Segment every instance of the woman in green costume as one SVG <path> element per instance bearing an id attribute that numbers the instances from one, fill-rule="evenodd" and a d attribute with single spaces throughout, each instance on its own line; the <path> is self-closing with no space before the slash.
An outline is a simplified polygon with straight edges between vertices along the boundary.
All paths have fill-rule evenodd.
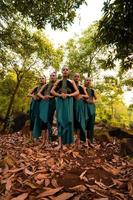
<path id="1" fill-rule="evenodd" d="M 57 123 L 58 130 L 59 144 L 57 148 L 58 149 L 62 148 L 62 144 L 69 144 L 73 143 L 73 97 L 79 94 L 78 88 L 73 80 L 68 79 L 69 77 L 69 68 L 65 66 L 62 70 L 63 77 L 54 84 L 54 86 L 51 91 L 52 94 L 57 97 L 56 100 L 56 105 Z"/>
<path id="2" fill-rule="evenodd" d="M 88 94 L 89 98 L 87 99 L 86 100 L 87 111 L 88 115 L 87 126 L 86 125 L 87 133 L 87 137 L 88 141 L 87 141 L 90 146 L 93 147 L 94 147 L 93 143 L 94 133 L 94 126 L 95 122 L 96 108 L 95 103 L 97 98 L 96 97 L 95 91 L 92 88 L 91 79 L 87 78 L 85 81 L 85 84 L 86 90 Z"/>
<path id="3" fill-rule="evenodd" d="M 42 87 L 38 93 L 38 96 L 42 99 L 40 103 L 40 113 L 39 115 L 43 125 L 44 123 L 45 125 L 45 132 L 43 134 L 43 140 L 42 147 L 45 143 L 47 144 L 50 139 L 51 141 L 52 133 L 52 127 L 53 117 L 55 110 L 55 99 L 53 95 L 51 94 L 51 90 L 56 80 L 56 73 L 54 72 L 50 74 L 50 80 L 48 84 L 46 84 L 43 86 Z"/>
<path id="4" fill-rule="evenodd" d="M 34 138 L 38 138 L 40 135 L 40 131 L 38 132 L 39 131 L 35 131 L 36 124 L 35 126 L 35 124 L 39 122 L 40 124 L 39 113 L 39 109 L 40 99 L 37 95 L 38 92 L 42 86 L 46 84 L 46 77 L 44 76 L 42 77 L 40 77 L 39 80 L 39 85 L 34 88 L 28 95 L 29 97 L 33 97 L 32 98 L 30 106 L 30 139 Z"/>
<path id="5" fill-rule="evenodd" d="M 79 83 L 80 79 L 80 74 L 78 73 L 77 72 L 74 76 L 74 80 L 76 85 L 77 85 L 79 91 L 79 95 L 75 96 L 74 105 L 74 127 L 77 138 L 76 140 L 76 144 L 79 148 L 80 144 L 80 141 L 86 142 L 86 128 L 87 114 L 86 105 L 84 99 L 84 98 L 88 98 L 89 97 L 88 95 L 85 87 L 80 85 Z"/>

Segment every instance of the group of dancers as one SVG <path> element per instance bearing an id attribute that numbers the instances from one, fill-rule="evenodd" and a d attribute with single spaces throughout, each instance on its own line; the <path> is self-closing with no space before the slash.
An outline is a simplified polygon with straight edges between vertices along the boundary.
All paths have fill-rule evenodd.
<path id="1" fill-rule="evenodd" d="M 65 65 L 62 69 L 62 78 L 58 80 L 55 72 L 50 74 L 50 78 L 48 83 L 46 83 L 46 76 L 40 78 L 39 85 L 32 90 L 28 95 L 32 98 L 30 106 L 30 127 L 31 137 L 34 139 L 38 139 L 42 134 L 42 146 L 50 142 L 52 138 L 52 130 L 54 114 L 56 115 L 56 119 L 58 138 L 58 144 L 57 149 L 63 148 L 63 145 L 69 145 L 75 142 L 75 145 L 80 146 L 81 141 L 87 146 L 94 147 L 93 143 L 94 133 L 94 129 L 96 106 L 95 108 L 96 95 L 94 90 L 92 89 L 91 80 L 88 78 L 85 79 L 84 85 L 80 85 L 80 74 L 78 73 L 75 74 L 72 81 L 69 78 L 70 69 Z"/>

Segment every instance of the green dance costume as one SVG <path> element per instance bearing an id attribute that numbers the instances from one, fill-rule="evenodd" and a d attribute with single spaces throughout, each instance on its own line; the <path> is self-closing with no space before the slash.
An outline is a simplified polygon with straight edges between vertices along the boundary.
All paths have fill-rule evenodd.
<path id="1" fill-rule="evenodd" d="M 49 95 L 53 98 L 49 98 L 48 100 L 41 100 L 46 103 L 45 104 L 47 103 L 47 110 L 46 108 L 47 114 L 47 121 L 43 121 L 47 123 L 47 126 L 49 134 L 49 140 L 51 140 L 52 136 L 52 128 L 53 118 L 55 111 L 55 106 L 56 108 L 55 101 L 55 97 L 53 97 L 52 93 L 51 95 L 51 90 L 54 84 L 54 82 L 49 82 L 46 86 L 42 92 L 42 93 L 45 97 L 45 95 Z M 45 106 L 40 112 L 44 113 L 45 109 Z M 44 119 L 46 119 L 45 117 Z"/>
<path id="2" fill-rule="evenodd" d="M 76 100 L 75 98 L 74 103 L 74 126 L 75 130 L 79 130 L 80 132 L 80 140 L 85 142 L 86 140 L 86 126 L 87 116 L 87 112 L 86 105 L 83 99 Z M 78 89 L 80 94 L 83 95 L 81 94 L 85 94 L 83 89 L 81 85 L 80 87 L 78 84 Z"/>
<path id="3" fill-rule="evenodd" d="M 88 118 L 87 123 L 86 130 L 87 128 L 87 138 L 91 141 L 89 142 L 93 143 L 94 133 L 95 116 L 96 114 L 96 108 L 95 104 L 91 103 L 86 103 L 87 109 Z M 86 89 L 89 96 L 89 98 L 93 99 L 94 98 L 96 99 L 94 92 L 94 90 L 88 87 Z"/>
<path id="4" fill-rule="evenodd" d="M 41 129 L 46 129 L 48 128 L 49 135 L 49 139 L 51 140 L 52 134 L 52 127 L 53 117 L 55 110 L 55 98 L 53 97 L 54 98 L 49 99 L 51 98 L 44 100 L 43 98 L 40 102 L 39 109 L 39 116 L 41 120 L 41 125 L 39 121 L 38 122 L 36 125 L 36 130 L 37 132 L 41 132 Z M 52 88 L 54 83 L 51 82 L 46 85 L 41 93 L 43 96 L 50 95 L 51 97 L 51 93 L 50 92 Z"/>
<path id="5" fill-rule="evenodd" d="M 57 97 L 56 100 L 56 108 L 57 120 L 58 132 L 58 136 L 61 137 L 63 145 L 64 144 L 69 144 L 73 143 L 73 97 L 68 97 L 65 99 L 64 99 L 61 97 Z M 56 85 L 55 91 L 61 94 L 62 93 L 70 94 L 74 92 L 75 92 L 75 90 L 70 80 L 66 79 L 64 79 L 59 81 L 57 87 Z"/>
<path id="6" fill-rule="evenodd" d="M 40 120 L 39 113 L 40 99 L 34 100 L 33 97 L 30 105 L 30 129 L 32 132 L 33 139 L 34 138 L 38 138 L 40 135 L 40 131 L 37 130 L 40 129 L 40 123 L 41 123 Z M 36 95 L 40 89 L 39 85 L 38 87 L 35 88 L 32 92 L 32 94 Z M 37 127 L 38 125 L 39 127 Z"/>

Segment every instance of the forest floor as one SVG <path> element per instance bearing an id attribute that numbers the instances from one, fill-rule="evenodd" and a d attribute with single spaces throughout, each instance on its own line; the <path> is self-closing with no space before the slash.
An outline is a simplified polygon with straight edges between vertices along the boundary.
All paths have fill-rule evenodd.
<path id="1" fill-rule="evenodd" d="M 95 148 L 85 147 L 82 145 L 80 149 L 76 149 L 74 145 L 63 150 L 57 151 L 55 148 L 55 142 L 49 147 L 41 147 L 41 140 L 39 140 L 35 143 L 30 142 L 25 136 L 20 133 L 13 133 L 15 134 L 2 135 L 0 138 L 0 200 L 65 200 L 69 199 L 76 200 L 129 200 L 133 199 L 133 163 L 129 161 L 129 157 L 121 157 L 120 152 L 120 139 L 113 143 L 113 140 L 109 141 L 103 138 L 95 138 Z"/>

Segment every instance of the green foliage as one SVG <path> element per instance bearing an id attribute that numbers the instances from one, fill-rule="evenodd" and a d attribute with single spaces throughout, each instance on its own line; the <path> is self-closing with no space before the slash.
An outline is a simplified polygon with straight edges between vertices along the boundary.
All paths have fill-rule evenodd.
<path id="1" fill-rule="evenodd" d="M 16 84 L 16 80 L 15 82 L 13 75 L 10 73 L 6 75 L 3 80 L 1 78 L 0 85 L 0 114 L 1 112 L 0 117 L 1 115 L 3 119 L 5 115 L 6 114 L 7 108 L 9 104 L 9 103 L 12 93 L 14 90 Z"/>
<path id="2" fill-rule="evenodd" d="M 65 29 L 67 28 L 67 25 L 72 23 L 76 15 L 76 9 L 78 9 L 84 2 L 85 4 L 85 0 L 53 0 L 55 1 L 50 0 L 44 1 L 46 0 L 1 0 L 0 3 L 2 17 L 5 21 L 11 18 L 15 15 L 19 13 L 25 18 L 29 18 L 33 23 L 33 24 L 39 28 L 40 28 L 44 27 L 47 23 L 51 23 L 52 28 L 56 28 Z"/>
<path id="3" fill-rule="evenodd" d="M 101 69 L 106 70 L 111 69 L 116 67 L 116 65 L 117 64 L 118 67 L 118 62 L 116 63 L 115 60 L 115 53 L 113 48 L 109 48 L 106 46 L 99 45 L 98 39 L 97 36 L 98 27 L 98 23 L 97 22 L 88 27 L 88 29 L 84 31 L 82 35 L 68 41 L 66 49 L 67 49 L 67 60 L 66 62 L 73 72 L 78 72 L 82 74 L 87 75 L 91 77 L 97 79 L 101 71 Z"/>
<path id="4" fill-rule="evenodd" d="M 87 30 L 83 32 L 82 36 L 79 38 L 69 40 L 67 44 L 67 65 L 71 68 L 73 72 L 78 72 L 82 74 L 86 72 L 89 76 L 96 72 L 98 68 L 97 67 L 97 59 L 99 55 L 100 57 L 101 47 L 100 48 L 97 46 L 97 42 L 95 37 L 97 30 L 97 23 L 96 23 L 92 25 L 87 29 Z"/>
<path id="5" fill-rule="evenodd" d="M 27 79 L 27 73 L 32 72 L 36 74 L 42 74 L 44 69 L 48 68 L 49 66 L 58 69 L 63 57 L 63 53 L 62 48 L 55 49 L 52 44 L 47 38 L 42 30 L 38 30 L 32 27 L 29 23 L 29 21 L 24 20 L 18 15 L 13 19 L 9 20 L 5 27 L 3 27 L 1 34 L 1 41 L 2 47 L 0 52 L 1 58 L 1 66 L 2 72 L 5 72 L 5 77 L 10 72 L 14 74 L 15 85 L 11 92 L 9 103 L 6 109 L 3 114 L 5 114 L 5 122 L 4 129 L 12 113 L 17 109 L 23 111 L 27 109 L 27 103 L 21 105 L 20 102 L 23 102 L 19 99 L 18 94 L 19 90 L 24 79 Z M 25 95 L 27 86 L 23 91 L 25 97 Z M 28 78 L 28 79 L 32 80 L 32 76 Z M 14 103 L 17 104 L 14 109 Z M 26 102 L 24 98 L 22 98 L 24 102 Z"/>
<path id="6" fill-rule="evenodd" d="M 30 26 L 29 21 L 27 21 L 23 20 L 20 16 L 17 16 L 13 19 L 9 20 L 7 27 L 3 28 L 1 34 L 1 38 L 2 48 L 1 52 L 2 60 L 2 65 L 4 66 L 8 64 L 9 65 L 14 65 L 14 63 L 19 62 L 19 66 L 22 65 L 21 69 L 26 70 L 32 67 L 35 63 L 39 62 L 43 64 L 45 68 L 52 65 L 54 67 L 58 68 L 63 56 L 62 48 L 55 49 L 52 44 L 45 35 L 42 30 L 38 30 Z"/>
<path id="7" fill-rule="evenodd" d="M 127 78 L 129 79 L 126 79 L 122 81 L 123 85 L 125 85 L 129 87 L 129 91 L 131 87 L 132 89 L 133 87 L 133 79 L 131 78 Z"/>
<path id="8" fill-rule="evenodd" d="M 30 99 L 31 98 L 27 97 L 28 90 L 29 91 L 36 85 L 37 81 L 37 79 L 35 75 L 32 71 L 29 71 L 23 79 L 14 100 L 11 111 L 11 115 L 13 115 L 17 112 L 21 111 L 22 112 L 27 112 L 29 108 Z M 0 81 L 0 111 L 1 115 L 0 115 L 3 119 L 5 117 L 10 100 L 11 97 L 13 92 L 15 89 L 17 83 L 16 74 L 13 72 L 8 74 L 4 77 L 4 79 Z M 32 76 L 32 80 L 31 78 Z"/>
<path id="9" fill-rule="evenodd" d="M 107 124 L 119 127 L 129 126 L 131 122 L 132 120 L 133 122 L 133 115 L 128 111 L 131 110 L 127 108 L 123 101 L 123 90 L 122 85 L 118 78 L 117 79 L 112 77 L 105 77 L 103 81 L 103 84 L 102 82 L 96 86 L 98 98 L 97 107 L 97 116 L 96 120 L 105 124 Z"/>
<path id="10" fill-rule="evenodd" d="M 108 47 L 110 47 L 115 50 L 114 51 L 115 59 L 117 59 L 121 60 L 121 68 L 125 69 L 126 70 L 132 67 L 133 65 L 133 16 L 133 1 L 131 0 L 122 0 L 124 1 L 118 0 L 107 0 L 104 4 L 103 11 L 104 13 L 102 18 L 99 22 L 99 29 L 97 37 L 99 40 L 100 45 L 104 45 Z M 112 59 L 111 58 L 111 53 L 109 61 L 114 60 Z"/>
<path id="11" fill-rule="evenodd" d="M 105 46 L 101 48 L 103 49 L 102 56 L 97 58 L 97 63 L 100 67 L 100 68 L 104 70 L 113 69 L 116 67 L 115 56 L 116 54 L 114 48 L 113 50 L 113 46 L 112 48 L 107 48 L 109 47 Z"/>
<path id="12" fill-rule="evenodd" d="M 132 79 L 129 73 L 122 73 L 125 71 L 120 70 L 117 78 L 111 77 L 104 77 L 104 79 L 99 78 L 101 74 L 101 69 L 105 70 L 114 68 L 118 70 L 118 62 L 116 62 L 116 53 L 114 47 L 109 47 L 106 45 L 99 45 L 97 35 L 97 23 L 91 26 L 83 33 L 81 37 L 77 37 L 68 41 L 67 46 L 67 59 L 66 63 L 70 68 L 73 73 L 78 72 L 81 74 L 81 78 L 85 74 L 92 77 L 95 81 L 96 85 L 96 92 L 98 96 L 97 109 L 97 114 L 96 118 L 97 122 L 108 124 L 115 126 L 129 126 L 129 122 L 133 120 L 132 116 L 130 119 L 128 110 L 123 100 L 123 96 L 124 88 L 123 86 L 127 85 L 131 87 L 132 83 Z M 121 64 L 120 67 L 121 69 Z"/>

